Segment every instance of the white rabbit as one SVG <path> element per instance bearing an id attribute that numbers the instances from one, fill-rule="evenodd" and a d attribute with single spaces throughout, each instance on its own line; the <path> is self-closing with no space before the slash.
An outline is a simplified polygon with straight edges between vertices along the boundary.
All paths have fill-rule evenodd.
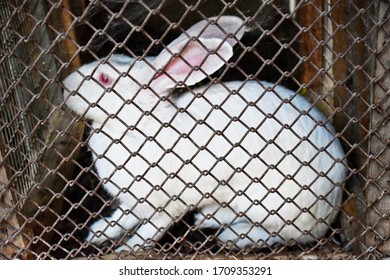
<path id="1" fill-rule="evenodd" d="M 256 244 L 261 247 L 286 242 L 291 239 L 304 243 L 323 237 L 336 214 L 341 202 L 342 185 L 346 177 L 345 156 L 333 129 L 325 117 L 310 103 L 286 88 L 265 82 L 239 81 L 212 84 L 188 90 L 175 99 L 170 97 L 171 89 L 178 85 L 192 86 L 223 66 L 232 55 L 232 47 L 243 35 L 243 20 L 232 16 L 223 16 L 218 19 L 218 25 L 211 25 L 205 20 L 193 26 L 170 44 L 157 56 L 138 61 L 124 56 L 117 56 L 83 66 L 64 80 L 64 97 L 68 106 L 75 112 L 91 120 L 93 128 L 88 142 L 93 154 L 95 165 L 107 191 L 119 200 L 119 206 L 110 217 L 101 219 L 92 224 L 87 240 L 99 244 L 109 239 L 122 238 L 125 232 L 134 231 L 125 244 L 117 249 L 137 250 L 139 246 L 152 245 L 170 225 L 190 209 L 199 209 L 195 224 L 200 227 L 226 227 L 219 236 L 220 241 L 233 243 L 237 247 Z M 190 40 L 194 35 L 199 39 Z"/>

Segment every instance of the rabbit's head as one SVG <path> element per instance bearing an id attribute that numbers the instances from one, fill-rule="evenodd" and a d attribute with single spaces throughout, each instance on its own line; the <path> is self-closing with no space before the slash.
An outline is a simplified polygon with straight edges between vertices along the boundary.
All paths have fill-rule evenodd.
<path id="1" fill-rule="evenodd" d="M 116 55 L 108 60 L 103 60 L 97 61 L 84 65 L 70 75 L 63 81 L 64 89 L 64 98 L 68 107 L 78 114 L 99 124 L 110 123 L 114 119 L 118 120 L 124 113 L 126 105 L 130 101 L 134 94 L 128 88 L 134 83 L 127 74 L 129 64 L 133 62 L 130 58 L 123 56 Z M 124 64 L 119 60 L 123 58 Z"/>
<path id="2" fill-rule="evenodd" d="M 156 57 L 148 57 L 142 60 L 136 61 L 134 59 L 119 55 L 113 55 L 107 60 L 98 61 L 83 66 L 64 80 L 64 96 L 67 104 L 73 111 L 100 124 L 112 123 L 112 119 L 116 121 L 115 127 L 122 130 L 132 122 L 136 122 L 143 112 L 153 110 L 162 97 L 168 95 L 171 89 L 176 87 L 194 85 L 219 69 L 233 56 L 233 47 L 245 32 L 243 22 L 240 18 L 233 16 L 223 16 L 204 20 L 194 25 L 172 42 Z"/>

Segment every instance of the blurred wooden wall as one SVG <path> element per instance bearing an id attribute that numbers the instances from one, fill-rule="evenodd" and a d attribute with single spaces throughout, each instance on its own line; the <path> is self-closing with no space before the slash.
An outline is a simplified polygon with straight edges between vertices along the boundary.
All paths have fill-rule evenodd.
<path id="1" fill-rule="evenodd" d="M 55 232 L 45 229 L 52 227 L 62 210 L 63 204 L 63 197 L 55 195 L 63 191 L 71 177 L 78 152 L 84 129 L 84 123 L 81 121 L 76 122 L 71 114 L 64 109 L 53 111 L 46 121 L 47 129 L 42 140 L 47 145 L 41 152 L 39 159 L 39 167 L 36 172 L 33 180 L 38 183 L 40 187 L 33 189 L 29 195 L 28 199 L 22 210 L 23 214 L 26 218 L 35 216 L 34 221 L 29 222 L 28 227 L 31 228 L 35 236 L 41 236 L 41 242 L 34 243 L 34 253 L 38 254 L 48 249 L 46 243 L 42 241 L 51 239 L 51 235 Z M 78 23 L 77 13 L 83 13 L 85 6 L 85 1 L 80 1 L 62 0 L 55 6 L 47 6 L 46 8 L 50 13 L 48 31 L 53 39 L 53 46 L 55 50 L 58 70 L 56 79 L 60 81 L 69 74 L 81 66 L 80 53 L 80 47 L 75 29 Z M 62 88 L 60 88 L 58 106 L 62 101 Z M 54 40 L 54 38 L 60 38 L 60 40 Z M 45 206 L 43 211 L 40 207 Z"/>
<path id="2" fill-rule="evenodd" d="M 365 236 L 364 249 L 370 253 L 369 258 L 381 258 L 390 256 L 390 5 L 389 1 L 377 1 L 376 12 L 376 17 L 381 25 L 378 25 L 376 39 L 373 43 L 377 54 L 375 61 L 374 75 L 375 81 L 373 88 L 372 103 L 374 107 L 372 113 L 370 121 L 370 136 L 369 145 L 370 159 L 368 169 L 368 185 L 366 195 L 367 199 L 366 220 L 367 232 Z"/>

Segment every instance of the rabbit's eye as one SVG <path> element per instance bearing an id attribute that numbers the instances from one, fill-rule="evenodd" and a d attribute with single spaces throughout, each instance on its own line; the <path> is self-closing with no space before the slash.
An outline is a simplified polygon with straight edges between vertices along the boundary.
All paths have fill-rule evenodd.
<path id="1" fill-rule="evenodd" d="M 104 85 L 110 85 L 112 83 L 112 79 L 110 77 L 103 73 L 100 73 L 99 77 L 98 78 L 100 83 Z"/>

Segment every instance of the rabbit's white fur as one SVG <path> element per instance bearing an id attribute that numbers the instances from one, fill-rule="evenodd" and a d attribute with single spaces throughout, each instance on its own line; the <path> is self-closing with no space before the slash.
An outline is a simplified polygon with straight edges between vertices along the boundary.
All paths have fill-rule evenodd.
<path id="1" fill-rule="evenodd" d="M 343 151 L 332 127 L 324 116 L 302 97 L 283 87 L 268 83 L 246 82 L 238 81 L 199 87 L 182 94 L 175 100 L 168 97 L 170 88 L 180 79 L 190 86 L 220 68 L 232 54 L 233 39 L 206 28 L 206 21 L 186 31 L 190 37 L 203 28 L 205 36 L 199 35 L 200 45 L 181 36 L 167 47 L 173 52 L 182 52 L 183 61 L 173 61 L 169 50 L 165 50 L 157 57 L 139 61 L 123 56 L 113 56 L 107 61 L 102 60 L 83 66 L 64 81 L 66 104 L 75 112 L 91 120 L 93 128 L 88 142 L 93 154 L 95 165 L 107 191 L 119 200 L 119 206 L 110 217 L 101 219 L 92 224 L 88 240 L 98 244 L 110 239 L 121 237 L 127 230 L 134 229 L 134 233 L 127 241 L 127 246 L 118 249 L 137 249 L 137 245 L 147 245 L 160 238 L 164 230 L 190 208 L 199 208 L 195 224 L 201 227 L 226 227 L 218 237 L 223 241 L 232 241 L 238 248 L 255 243 L 264 246 L 293 239 L 305 243 L 323 236 L 337 213 L 341 200 L 342 185 L 346 175 Z M 220 26 L 240 39 L 242 21 L 234 17 L 220 17 Z M 217 53 L 198 60 L 197 55 L 204 55 L 204 47 Z M 236 19 L 236 24 L 226 28 L 224 23 Z M 164 69 L 166 74 L 156 75 L 155 69 Z M 187 62 L 202 69 L 193 71 Z"/>

